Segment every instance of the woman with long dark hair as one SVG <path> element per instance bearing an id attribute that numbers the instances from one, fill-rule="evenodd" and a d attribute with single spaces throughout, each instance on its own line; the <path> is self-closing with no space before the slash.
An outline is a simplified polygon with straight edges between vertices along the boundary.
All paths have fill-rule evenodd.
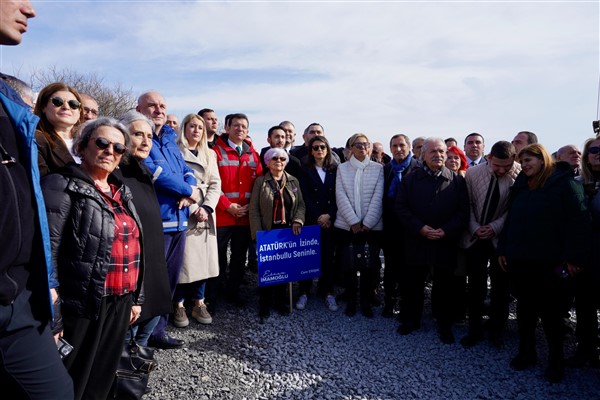
<path id="1" fill-rule="evenodd" d="M 48 85 L 40 91 L 33 113 L 40 117 L 35 136 L 38 147 L 38 164 L 41 176 L 44 176 L 71 162 L 75 162 L 71 149 L 74 139 L 75 127 L 83 121 L 83 112 L 80 93 L 74 88 L 59 81 Z"/>
<path id="2" fill-rule="evenodd" d="M 332 158 L 332 150 L 325 136 L 316 136 L 311 138 L 308 145 L 309 152 L 299 175 L 300 184 L 306 207 L 306 225 L 320 225 L 321 272 L 317 292 L 325 297 L 325 301 L 329 310 L 337 311 L 338 307 L 333 293 L 334 289 L 333 264 L 335 244 L 334 242 L 333 225 L 336 217 L 337 207 L 335 196 L 335 182 L 338 163 Z M 299 283 L 299 297 L 296 305 L 296 309 L 305 309 L 308 295 L 312 285 L 312 280 L 304 280 Z"/>

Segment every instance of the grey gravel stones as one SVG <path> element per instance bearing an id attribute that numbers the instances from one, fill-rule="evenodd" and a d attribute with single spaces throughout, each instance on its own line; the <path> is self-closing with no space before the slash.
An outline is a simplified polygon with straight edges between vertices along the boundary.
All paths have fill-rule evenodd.
<path id="1" fill-rule="evenodd" d="M 490 347 L 486 341 L 466 350 L 460 344 L 444 345 L 439 341 L 434 323 L 426 313 L 420 331 L 404 336 L 396 335 L 397 321 L 380 317 L 381 308 L 375 308 L 375 319 L 367 319 L 360 315 L 348 319 L 341 311 L 330 312 L 322 300 L 312 296 L 303 312 L 295 310 L 290 316 L 273 315 L 262 325 L 258 323 L 257 298 L 244 310 L 226 306 L 216 314 L 212 325 L 201 325 L 192 320 L 188 327 L 181 329 L 170 327 L 168 333 L 187 342 L 182 349 L 156 351 L 159 368 L 151 375 L 152 392 L 144 399 L 295 399 L 574 399 L 600 399 L 600 371 L 588 368 L 568 369 L 563 383 L 551 385 L 543 379 L 546 351 L 543 336 L 539 330 L 538 353 L 540 361 L 536 367 L 522 372 L 511 371 L 508 364 L 517 347 L 516 320 L 510 320 L 505 349 L 500 350 Z M 467 326 L 454 326 L 454 335 L 459 338 L 466 334 Z M 567 337 L 566 355 L 573 354 L 573 335 Z"/>

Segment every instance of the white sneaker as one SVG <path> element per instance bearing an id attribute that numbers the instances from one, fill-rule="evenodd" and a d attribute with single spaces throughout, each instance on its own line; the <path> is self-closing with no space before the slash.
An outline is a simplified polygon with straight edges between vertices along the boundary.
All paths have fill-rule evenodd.
<path id="1" fill-rule="evenodd" d="M 338 306 L 336 302 L 335 297 L 332 295 L 328 295 L 326 298 L 326 304 L 329 310 L 333 312 L 337 311 L 338 310 Z"/>
<path id="2" fill-rule="evenodd" d="M 301 295 L 298 300 L 296 304 L 296 308 L 299 310 L 304 310 L 306 306 L 308 300 L 306 295 Z"/>

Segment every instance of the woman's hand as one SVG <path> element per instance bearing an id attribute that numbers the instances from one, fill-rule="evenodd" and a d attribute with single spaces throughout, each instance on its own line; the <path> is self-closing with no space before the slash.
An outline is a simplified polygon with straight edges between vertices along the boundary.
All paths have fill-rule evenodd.
<path id="1" fill-rule="evenodd" d="M 331 225 L 331 218 L 329 214 L 323 214 L 318 217 L 317 222 L 322 228 L 329 228 Z"/>
<path id="2" fill-rule="evenodd" d="M 301 232 L 302 225 L 300 223 L 296 222 L 295 221 L 292 225 L 292 230 L 294 235 L 299 235 Z"/>
<path id="3" fill-rule="evenodd" d="M 141 314 L 141 306 L 139 305 L 133 305 L 131 309 L 130 320 L 130 325 L 131 325 L 136 322 L 139 318 Z"/>
<path id="4" fill-rule="evenodd" d="M 356 223 L 351 226 L 352 233 L 357 234 L 361 232 L 362 231 L 362 227 L 361 223 Z"/>
<path id="5" fill-rule="evenodd" d="M 500 267 L 503 272 L 506 272 L 506 268 L 507 264 L 506 257 L 504 256 L 499 256 L 498 258 L 498 262 Z"/>
<path id="6" fill-rule="evenodd" d="M 194 214 L 195 218 L 199 221 L 197 222 L 203 222 L 207 221 L 208 217 L 208 213 L 205 208 L 201 207 L 200 206 Z"/>
<path id="7" fill-rule="evenodd" d="M 571 277 L 573 277 L 581 273 L 582 272 L 582 268 L 579 267 L 569 263 L 566 263 L 568 272 Z"/>

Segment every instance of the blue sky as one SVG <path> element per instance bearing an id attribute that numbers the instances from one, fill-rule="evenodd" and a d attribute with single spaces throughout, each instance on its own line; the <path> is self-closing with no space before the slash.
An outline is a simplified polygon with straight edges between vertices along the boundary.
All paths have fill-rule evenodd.
<path id="1" fill-rule="evenodd" d="M 168 103 L 169 111 L 181 117 L 206 106 L 215 109 L 220 118 L 233 111 L 249 114 L 251 134 L 260 147 L 264 146 L 267 129 L 283 120 L 292 120 L 300 132 L 312 121 L 321 122 L 333 144 L 340 147 L 351 134 L 365 132 L 372 141 L 388 142 L 391 135 L 456 137 L 461 140 L 472 131 L 482 132 L 489 147 L 499 139 L 511 140 L 519 130 L 533 130 L 551 151 L 569 142 L 581 146 L 585 139 L 592 136 L 591 121 L 596 118 L 599 74 L 599 2 L 581 2 L 419 2 L 367 1 L 361 2 L 283 1 L 230 2 L 218 1 L 33 1 L 38 16 L 32 20 L 21 46 L 0 48 L 0 70 L 27 79 L 30 72 L 50 65 L 97 73 L 108 82 L 119 82 L 139 93 L 151 89 L 161 91 Z"/>

